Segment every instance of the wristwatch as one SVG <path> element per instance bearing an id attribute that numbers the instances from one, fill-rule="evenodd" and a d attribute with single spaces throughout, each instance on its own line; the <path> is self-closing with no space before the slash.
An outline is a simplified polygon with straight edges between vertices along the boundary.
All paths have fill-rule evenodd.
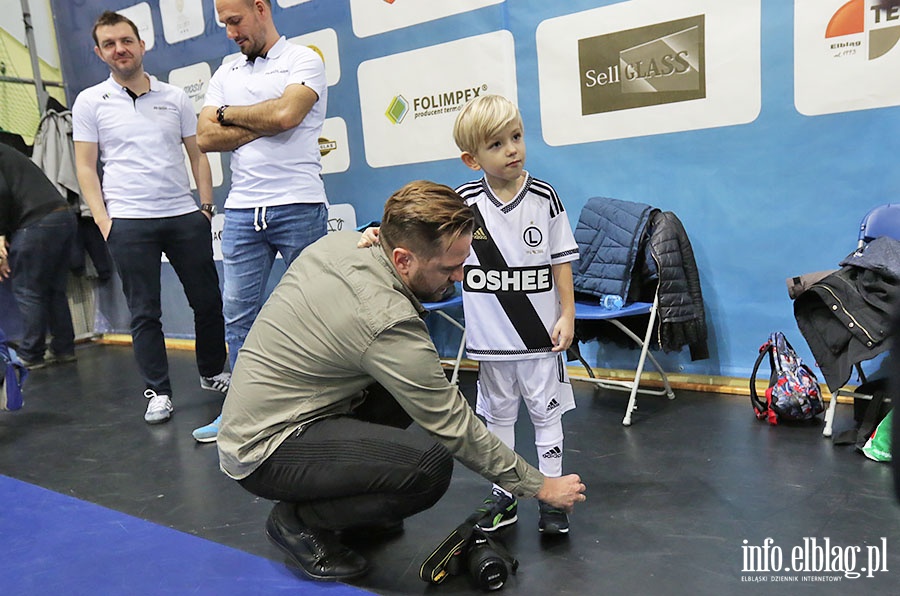
<path id="1" fill-rule="evenodd" d="M 217 210 L 216 205 L 211 203 L 204 203 L 200 205 L 200 210 L 208 213 L 212 216 L 216 215 Z"/>
<path id="2" fill-rule="evenodd" d="M 219 124 L 223 126 L 227 126 L 225 119 L 225 110 L 230 106 L 226 105 L 223 105 L 217 108 L 216 117 Z"/>

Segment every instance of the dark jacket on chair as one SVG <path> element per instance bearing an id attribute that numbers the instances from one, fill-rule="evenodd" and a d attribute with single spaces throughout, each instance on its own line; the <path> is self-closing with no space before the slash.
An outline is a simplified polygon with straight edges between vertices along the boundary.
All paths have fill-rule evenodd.
<path id="1" fill-rule="evenodd" d="M 651 302 L 658 288 L 660 301 L 657 338 L 662 349 L 667 352 L 680 350 L 685 344 L 690 346 L 692 360 L 708 358 L 707 331 L 698 271 L 690 242 L 682 225 L 674 213 L 661 211 L 648 205 L 605 198 L 591 198 L 582 210 L 575 232 L 581 258 L 573 274 L 576 297 L 600 297 L 606 294 L 621 295 L 627 302 L 642 301 Z M 576 334 L 580 340 L 617 338 L 620 332 L 598 322 L 576 322 Z M 646 317 L 633 317 L 641 321 L 629 326 L 639 334 L 641 324 L 646 328 Z"/>
<path id="2" fill-rule="evenodd" d="M 689 346 L 692 360 L 708 359 L 707 329 L 698 269 L 691 244 L 681 222 L 673 212 L 654 211 L 650 224 L 651 228 L 648 240 L 649 249 L 658 269 L 659 325 L 659 341 L 664 351 L 676 351 L 685 345 Z"/>
<path id="3" fill-rule="evenodd" d="M 812 285 L 794 301 L 795 319 L 815 358 L 831 391 L 836 391 L 849 380 L 852 368 L 855 364 L 875 357 L 889 348 L 891 318 L 900 302 L 900 242 L 883 236 L 872 241 L 863 250 L 853 253 L 840 263 L 842 268 Z"/>

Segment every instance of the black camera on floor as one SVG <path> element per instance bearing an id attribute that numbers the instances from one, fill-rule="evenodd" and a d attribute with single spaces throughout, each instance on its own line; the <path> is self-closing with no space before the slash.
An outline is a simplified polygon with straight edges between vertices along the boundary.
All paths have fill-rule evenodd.
<path id="1" fill-rule="evenodd" d="M 429 583 L 441 583 L 449 576 L 468 574 L 477 586 L 484 591 L 492 591 L 501 589 L 511 573 L 515 574 L 518 567 L 518 562 L 498 539 L 489 536 L 482 530 L 474 525 L 474 520 L 467 520 L 446 538 L 423 564 L 420 570 L 420 578 Z"/>
<path id="2" fill-rule="evenodd" d="M 479 588 L 485 591 L 491 591 L 501 589 L 509 577 L 510 571 L 514 574 L 519 563 L 509 555 L 508 551 L 476 527 L 473 533 L 466 556 L 467 566 L 470 577 L 475 581 Z"/>

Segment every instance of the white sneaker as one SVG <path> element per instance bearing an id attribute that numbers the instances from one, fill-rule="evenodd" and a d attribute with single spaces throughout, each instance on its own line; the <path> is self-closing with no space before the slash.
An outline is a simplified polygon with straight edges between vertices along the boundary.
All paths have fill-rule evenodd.
<path id="1" fill-rule="evenodd" d="M 156 424 L 164 422 L 169 419 L 174 408 L 168 395 L 162 394 L 158 394 L 150 388 L 144 391 L 144 396 L 150 401 L 144 416 L 145 421 L 150 424 Z"/>
<path id="2" fill-rule="evenodd" d="M 200 384 L 201 388 L 213 391 L 217 391 L 226 394 L 230 386 L 231 376 L 231 372 L 222 372 L 214 376 L 208 377 L 200 376 Z"/>

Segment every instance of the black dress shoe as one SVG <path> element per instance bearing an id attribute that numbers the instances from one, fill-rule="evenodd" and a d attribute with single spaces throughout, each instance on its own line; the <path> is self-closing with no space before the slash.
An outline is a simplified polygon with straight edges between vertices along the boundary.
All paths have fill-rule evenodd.
<path id="1" fill-rule="evenodd" d="M 364 574 L 369 570 L 369 565 L 363 557 L 341 544 L 334 532 L 306 527 L 297 515 L 293 504 L 280 502 L 275 505 L 266 522 L 266 532 L 269 539 L 295 562 L 306 575 L 315 580 L 328 581 L 338 581 L 355 578 Z"/>

